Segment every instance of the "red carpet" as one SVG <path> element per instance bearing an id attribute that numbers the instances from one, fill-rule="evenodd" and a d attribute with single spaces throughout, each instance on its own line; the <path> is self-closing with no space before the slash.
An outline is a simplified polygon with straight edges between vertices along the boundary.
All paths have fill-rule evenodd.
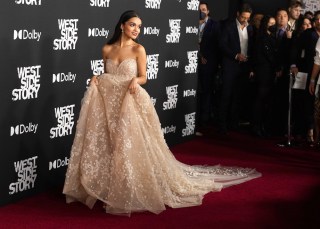
<path id="1" fill-rule="evenodd" d="M 206 136 L 197 138 L 192 141 L 172 147 L 173 152 L 178 160 L 190 164 L 206 164 L 210 165 L 219 164 L 231 166 L 253 167 L 262 173 L 262 177 L 242 184 L 225 189 L 218 193 L 210 193 L 206 195 L 201 206 L 178 209 L 170 208 L 158 215 L 146 212 L 134 214 L 130 217 L 116 216 L 105 214 L 100 203 L 91 210 L 79 203 L 66 204 L 60 189 L 46 192 L 0 208 L 0 228 L 10 229 L 15 228 L 43 228 L 47 229 L 68 228 L 84 229 L 89 228 L 235 228 L 320 228 L 320 149 L 293 148 L 280 148 L 275 145 L 276 140 L 264 140 L 252 137 L 247 134 L 233 133 L 224 137 L 218 136 L 213 130 L 209 130 Z"/>

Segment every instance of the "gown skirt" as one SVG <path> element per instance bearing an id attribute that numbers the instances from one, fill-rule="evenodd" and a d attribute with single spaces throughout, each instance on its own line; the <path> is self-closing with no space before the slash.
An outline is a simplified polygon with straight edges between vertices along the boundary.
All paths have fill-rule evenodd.
<path id="1" fill-rule="evenodd" d="M 85 93 L 81 103 L 81 110 L 77 123 L 75 136 L 71 151 L 63 192 L 66 196 L 67 203 L 79 201 L 92 208 L 98 199 L 104 203 L 106 213 L 121 215 L 129 215 L 133 212 L 148 211 L 158 214 L 166 209 L 166 206 L 177 208 L 201 205 L 203 197 L 206 193 L 219 191 L 223 188 L 250 180 L 262 175 L 254 169 L 238 167 L 187 165 L 176 160 L 166 143 L 158 116 L 148 93 L 140 86 L 135 94 L 130 94 L 127 89 L 131 80 L 137 73 L 137 61 L 129 58 L 117 65 L 109 58 L 106 62 L 106 73 L 99 76 L 97 84 L 91 84 Z"/>

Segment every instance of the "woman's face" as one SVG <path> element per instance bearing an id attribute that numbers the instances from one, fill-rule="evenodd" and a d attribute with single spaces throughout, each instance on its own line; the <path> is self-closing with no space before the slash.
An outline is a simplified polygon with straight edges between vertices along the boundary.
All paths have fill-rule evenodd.
<path id="1" fill-rule="evenodd" d="M 275 18 L 271 17 L 269 20 L 268 25 L 268 27 L 272 26 L 276 24 Z"/>
<path id="2" fill-rule="evenodd" d="M 311 21 L 309 19 L 305 18 L 303 21 L 302 25 L 302 29 L 303 31 L 307 29 L 312 27 Z"/>
<path id="3" fill-rule="evenodd" d="M 140 32 L 141 26 L 142 23 L 140 18 L 136 17 L 132 17 L 134 18 L 130 18 L 129 20 L 122 24 L 121 28 L 124 34 L 125 35 L 133 40 L 137 38 Z"/>

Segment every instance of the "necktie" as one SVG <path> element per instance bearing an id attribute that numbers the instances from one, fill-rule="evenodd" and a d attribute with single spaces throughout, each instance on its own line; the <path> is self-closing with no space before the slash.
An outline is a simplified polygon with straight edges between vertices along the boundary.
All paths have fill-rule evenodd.
<path id="1" fill-rule="evenodd" d="M 282 37 L 284 33 L 285 32 L 281 29 L 279 29 L 277 34 L 277 38 L 282 38 Z"/>

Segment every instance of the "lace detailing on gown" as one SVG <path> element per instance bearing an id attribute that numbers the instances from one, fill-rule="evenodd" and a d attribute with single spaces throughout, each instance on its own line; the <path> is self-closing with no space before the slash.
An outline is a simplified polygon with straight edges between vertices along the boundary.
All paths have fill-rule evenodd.
<path id="1" fill-rule="evenodd" d="M 99 84 L 90 86 L 84 96 L 74 139 L 63 192 L 66 196 L 67 202 L 80 201 L 92 208 L 97 199 L 103 201 L 106 205 L 106 212 L 113 214 L 124 214 L 129 215 L 133 212 L 148 211 L 158 214 L 165 209 L 165 205 L 175 208 L 200 205 L 205 194 L 212 191 L 219 191 L 224 187 L 240 183 L 261 176 L 253 169 L 245 168 L 214 166 L 190 166 L 177 161 L 166 144 L 156 112 L 149 96 L 143 88 L 139 87 L 135 94 L 130 94 L 127 89 L 131 80 L 137 73 L 137 64 L 135 59 L 126 59 L 117 65 L 111 60 L 106 60 L 106 73 L 101 75 L 98 80 Z"/>

